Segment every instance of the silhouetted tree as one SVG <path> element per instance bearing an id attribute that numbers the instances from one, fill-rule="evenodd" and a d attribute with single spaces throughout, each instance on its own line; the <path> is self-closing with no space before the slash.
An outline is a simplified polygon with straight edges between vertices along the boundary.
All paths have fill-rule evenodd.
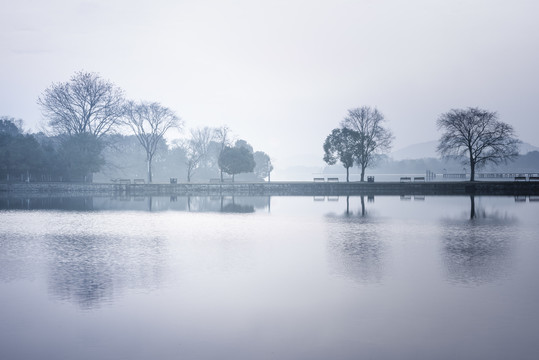
<path id="1" fill-rule="evenodd" d="M 244 173 L 253 172 L 255 165 L 253 154 L 245 147 L 226 147 L 221 153 L 219 160 L 219 166 L 222 170 L 228 174 L 232 175 L 234 182 L 235 175 L 240 173 Z"/>
<path id="2" fill-rule="evenodd" d="M 438 128 L 444 130 L 437 149 L 443 158 L 453 157 L 462 159 L 462 164 L 470 166 L 470 181 L 474 181 L 476 169 L 490 162 L 496 164 L 509 161 L 518 156 L 518 146 L 520 142 L 515 136 L 512 126 L 498 120 L 497 113 L 475 108 L 453 109 L 441 115 L 437 122 Z"/>
<path id="3" fill-rule="evenodd" d="M 14 180 L 16 177 L 29 182 L 43 173 L 45 160 L 43 150 L 39 143 L 33 135 L 29 134 L 24 134 L 22 130 L 22 120 L 18 120 L 8 117 L 0 117 L 0 173 L 2 173 L 2 178 L 7 181 Z"/>
<path id="4" fill-rule="evenodd" d="M 253 153 L 254 152 L 253 148 L 246 140 L 240 139 L 235 142 L 234 147 L 239 148 L 243 148 L 247 149 L 250 153 Z"/>
<path id="5" fill-rule="evenodd" d="M 346 169 L 346 181 L 349 182 L 349 168 L 353 166 L 358 151 L 360 136 L 358 132 L 345 128 L 337 128 L 332 130 L 331 134 L 326 139 L 323 146 L 324 152 L 324 161 L 330 165 L 334 165 L 338 159 Z"/>
<path id="6" fill-rule="evenodd" d="M 74 181 L 92 182 L 92 173 L 98 172 L 105 161 L 102 155 L 103 143 L 94 135 L 87 133 L 82 133 L 71 136 L 66 136 L 62 139 L 59 151 L 59 159 L 62 166 L 63 172 L 67 180 Z"/>
<path id="7" fill-rule="evenodd" d="M 388 151 L 391 147 L 393 136 L 390 130 L 383 127 L 384 117 L 376 108 L 372 109 L 366 105 L 362 107 L 348 110 L 348 116 L 343 120 L 341 124 L 343 128 L 347 128 L 355 131 L 360 134 L 357 144 L 357 151 L 355 155 L 355 160 L 362 171 L 360 180 L 364 182 L 365 169 L 375 164 L 379 158 L 379 156 Z"/>
<path id="8" fill-rule="evenodd" d="M 22 128 L 22 120 L 20 119 L 16 119 L 12 117 L 5 116 L 1 116 L 0 119 L 0 135 L 12 136 L 16 136 L 23 133 Z"/>
<path id="9" fill-rule="evenodd" d="M 57 133 L 72 135 L 88 133 L 99 139 L 117 125 L 122 115 L 123 91 L 112 83 L 101 78 L 98 74 L 79 71 L 73 75 L 69 82 L 61 83 L 54 83 L 48 88 L 44 92 L 37 102 L 41 107 L 43 115 L 48 121 L 49 126 Z"/>
<path id="10" fill-rule="evenodd" d="M 148 182 L 152 183 L 152 162 L 159 145 L 164 139 L 164 135 L 172 127 L 181 128 L 181 120 L 177 117 L 173 111 L 155 102 L 152 103 L 142 102 L 137 103 L 130 101 L 124 106 L 125 122 L 131 129 L 146 152 L 146 156 L 148 176 Z"/>

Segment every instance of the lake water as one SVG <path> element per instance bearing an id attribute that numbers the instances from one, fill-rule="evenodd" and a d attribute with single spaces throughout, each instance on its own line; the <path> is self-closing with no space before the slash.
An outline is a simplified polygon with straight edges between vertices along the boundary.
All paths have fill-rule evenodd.
<path id="1" fill-rule="evenodd" d="M 170 198 L 127 198 L 1 199 L 0 204 L 0 359 L 539 359 L 539 201 L 533 197 L 402 197 L 378 196 L 374 197 Z"/>

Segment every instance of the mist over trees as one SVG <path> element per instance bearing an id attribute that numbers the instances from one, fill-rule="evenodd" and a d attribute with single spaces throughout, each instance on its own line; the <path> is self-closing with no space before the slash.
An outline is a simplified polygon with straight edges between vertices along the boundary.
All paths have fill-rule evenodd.
<path id="1" fill-rule="evenodd" d="M 262 151 L 256 151 L 253 155 L 255 163 L 255 167 L 253 171 L 257 178 L 261 179 L 268 178 L 268 182 L 272 181 L 271 180 L 271 173 L 273 170 L 273 166 L 269 155 Z"/>
<path id="2" fill-rule="evenodd" d="M 22 130 L 22 120 L 6 116 L 0 117 L 0 181 L 56 181 L 107 182 L 120 179 L 140 179 L 145 177 L 150 181 L 166 182 L 173 178 L 184 178 L 187 182 L 225 180 L 225 173 L 234 181 L 270 181 L 273 165 L 270 156 L 261 150 L 255 150 L 245 139 L 235 139 L 228 127 L 209 128 L 203 126 L 191 129 L 183 138 L 167 143 L 165 136 L 171 128 L 182 130 L 183 122 L 172 110 L 156 102 L 137 102 L 125 100 L 122 89 L 95 73 L 78 71 L 66 82 L 54 83 L 43 91 L 37 102 L 40 107 L 47 126 L 46 133 L 28 134 Z M 427 170 L 434 171 L 461 170 L 463 164 L 470 167 L 471 181 L 475 181 L 476 169 L 494 166 L 505 169 L 524 169 L 529 172 L 537 172 L 537 157 L 539 153 L 518 156 L 518 141 L 512 126 L 498 120 L 497 113 L 475 108 L 453 109 L 437 118 L 437 126 L 443 131 L 437 150 L 443 159 L 424 159 L 396 162 L 387 157 L 394 138 L 390 130 L 385 127 L 385 118 L 378 109 L 364 106 L 350 109 L 338 128 L 333 129 L 323 144 L 323 160 L 332 167 L 338 160 L 346 170 L 346 181 L 356 165 L 362 182 L 367 168 L 379 173 L 382 169 L 394 173 L 418 173 Z M 507 161 L 516 161 L 509 168 Z"/>
<path id="3" fill-rule="evenodd" d="M 437 122 L 438 128 L 443 131 L 437 150 L 443 158 L 453 157 L 461 160 L 463 164 L 470 166 L 470 181 L 474 181 L 476 169 L 484 166 L 489 163 L 498 164 L 515 159 L 518 155 L 518 146 L 520 142 L 516 137 L 512 126 L 498 120 L 497 113 L 476 108 L 454 109 L 441 115 Z"/>
<path id="4" fill-rule="evenodd" d="M 231 130 L 225 126 L 218 128 L 200 127 L 190 131 L 187 138 L 167 143 L 165 136 L 170 129 L 175 128 L 181 131 L 183 123 L 174 111 L 158 103 L 141 101 L 137 102 L 126 100 L 122 89 L 95 73 L 78 71 L 66 82 L 54 83 L 44 90 L 37 101 L 45 121 L 47 133 L 25 134 L 22 129 L 22 120 L 4 116 L 0 118 L 0 181 L 60 181 L 91 182 L 95 180 L 105 182 L 121 179 L 136 179 L 147 178 L 148 182 L 157 181 L 164 182 L 173 177 L 201 181 L 206 181 L 219 176 L 222 182 L 224 170 L 233 177 L 245 173 L 245 180 L 260 181 L 269 176 L 273 169 L 269 155 L 257 151 L 258 167 L 254 160 L 253 147 L 244 140 L 239 140 L 234 148 L 242 148 L 243 161 L 232 164 L 225 161 L 220 167 L 219 160 L 224 150 L 232 144 Z"/>
<path id="5" fill-rule="evenodd" d="M 147 171 L 147 179 L 150 184 L 152 181 L 152 162 L 160 143 L 165 141 L 164 136 L 169 129 L 174 128 L 180 129 L 181 125 L 181 121 L 173 111 L 155 102 L 150 103 L 144 102 L 137 103 L 130 101 L 124 105 L 123 111 L 125 122 L 136 137 L 146 153 Z"/>
<path id="6" fill-rule="evenodd" d="M 185 152 L 185 162 L 187 174 L 187 182 L 191 182 L 193 176 L 199 168 L 203 167 L 206 160 L 208 160 L 210 147 L 215 136 L 215 130 L 205 126 L 204 128 L 190 129 L 190 137 L 182 146 Z"/>

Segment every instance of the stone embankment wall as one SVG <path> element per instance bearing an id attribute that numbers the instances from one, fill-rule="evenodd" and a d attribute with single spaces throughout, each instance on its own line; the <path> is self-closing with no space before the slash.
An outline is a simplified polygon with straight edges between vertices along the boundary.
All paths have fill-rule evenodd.
<path id="1" fill-rule="evenodd" d="M 366 195 L 539 195 L 539 182 L 488 181 L 468 182 L 456 181 L 458 182 L 436 182 L 410 183 L 388 182 L 362 183 L 356 182 L 342 183 L 288 182 L 256 183 L 191 183 L 169 184 L 108 184 L 86 183 L 0 183 L 0 195 L 37 194 L 48 196 L 55 195 L 94 196 L 112 196 L 120 194 L 138 196 L 196 195 L 200 196 L 209 195 L 280 196 L 310 196 L 323 195 L 327 196 Z"/>

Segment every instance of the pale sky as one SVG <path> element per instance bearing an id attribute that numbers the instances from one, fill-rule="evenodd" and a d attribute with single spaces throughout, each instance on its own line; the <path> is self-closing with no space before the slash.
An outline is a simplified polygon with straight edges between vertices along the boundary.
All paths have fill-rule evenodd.
<path id="1" fill-rule="evenodd" d="M 89 1 L 63 0 L 0 0 L 0 114 L 23 119 L 26 128 L 35 132 L 44 121 L 35 100 L 51 83 L 67 81 L 78 70 L 97 72 L 123 89 L 129 99 L 159 102 L 175 111 L 186 122 L 186 128 L 227 124 L 235 135 L 272 156 L 276 168 L 297 165 L 321 165 L 324 139 L 341 121 L 348 109 L 365 105 L 376 106 L 388 120 L 386 124 L 395 134 L 394 149 L 439 138 L 435 123 L 440 114 L 452 108 L 475 106 L 498 112 L 500 119 L 514 126 L 520 139 L 538 146 L 539 120 L 537 109 L 539 102 L 539 1 L 458 0 L 371 0 L 294 0 L 248 1 L 206 0 L 168 1 L 105 0 Z"/>

